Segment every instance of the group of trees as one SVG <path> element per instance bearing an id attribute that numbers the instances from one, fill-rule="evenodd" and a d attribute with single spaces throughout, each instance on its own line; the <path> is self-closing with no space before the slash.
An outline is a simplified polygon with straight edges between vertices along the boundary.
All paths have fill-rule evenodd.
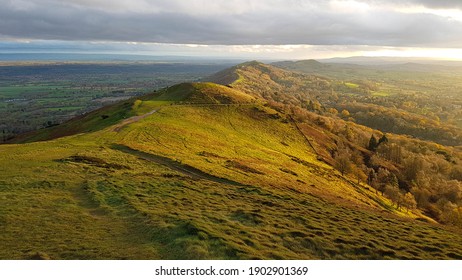
<path id="1" fill-rule="evenodd" d="M 270 66 L 258 65 L 239 73 L 246 81 L 240 89 L 268 100 L 268 105 L 279 111 L 291 114 L 296 122 L 310 124 L 325 132 L 317 145 L 317 153 L 329 162 L 345 176 L 353 178 L 357 183 L 361 182 L 368 183 L 381 195 L 388 197 L 397 208 L 403 208 L 407 211 L 417 208 L 439 221 L 454 224 L 462 224 L 462 167 L 462 156 L 456 149 L 398 134 L 433 140 L 442 144 L 460 145 L 462 138 L 461 129 L 442 123 L 429 112 L 419 115 L 417 110 L 404 111 L 399 102 L 405 102 L 404 106 L 414 106 L 430 100 L 428 96 L 413 99 L 412 95 L 385 97 L 372 96 L 365 91 L 357 92 L 363 85 L 359 83 L 355 86 L 339 86 L 338 82 L 311 75 L 301 78 L 296 74 L 279 70 L 275 71 Z M 348 88 L 357 94 L 342 94 L 337 91 Z M 441 102 L 435 101 L 436 106 L 443 106 Z M 382 131 L 397 133 L 385 135 Z M 374 86 L 367 90 L 378 90 Z"/>
<path id="2" fill-rule="evenodd" d="M 286 71 L 266 65 L 256 63 L 243 66 L 239 69 L 240 76 L 244 78 L 245 82 L 238 85 L 240 89 L 252 94 L 261 96 L 267 100 L 302 108 L 319 115 L 330 117 L 338 117 L 347 121 L 352 121 L 384 132 L 408 135 L 425 140 L 433 141 L 441 144 L 454 146 L 462 144 L 462 129 L 460 120 L 462 119 L 462 97 L 452 90 L 447 92 L 447 96 L 437 91 L 436 85 L 429 86 L 427 91 L 417 92 L 411 88 L 417 86 L 401 81 L 403 88 L 396 88 L 392 90 L 387 87 L 386 92 L 381 92 L 382 84 L 368 80 L 355 80 L 351 83 L 326 78 L 313 75 L 307 75 Z M 444 84 L 446 80 L 432 82 Z"/>
<path id="3" fill-rule="evenodd" d="M 405 137 L 392 135 L 388 137 L 384 135 L 378 140 L 372 135 L 366 148 L 372 153 L 363 158 L 368 172 L 367 183 L 379 193 L 387 197 L 399 208 L 413 209 L 417 207 L 430 216 L 442 222 L 460 225 L 462 221 L 461 209 L 462 205 L 461 155 L 451 148 Z M 355 160 L 350 158 L 350 162 L 354 164 Z"/>
<path id="4" fill-rule="evenodd" d="M 335 108 L 339 111 L 347 111 L 349 118 L 360 124 L 386 132 L 409 135 L 425 140 L 429 140 L 446 145 L 462 145 L 462 130 L 454 125 L 450 125 L 440 122 L 439 119 L 435 120 L 424 116 L 407 112 L 393 107 L 389 108 L 371 104 L 361 103 L 352 103 L 348 101 L 347 103 L 336 103 Z"/>

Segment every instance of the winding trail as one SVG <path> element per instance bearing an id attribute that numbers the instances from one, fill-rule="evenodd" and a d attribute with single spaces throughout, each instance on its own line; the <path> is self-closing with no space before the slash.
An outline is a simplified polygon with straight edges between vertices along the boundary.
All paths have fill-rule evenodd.
<path id="1" fill-rule="evenodd" d="M 128 125 L 135 122 L 139 121 L 157 112 L 160 108 L 157 108 L 147 113 L 142 115 L 136 116 L 131 117 L 124 120 L 118 124 L 113 128 L 113 131 L 118 132 L 123 128 Z"/>
<path id="2" fill-rule="evenodd" d="M 225 184 L 236 186 L 249 186 L 244 184 L 231 180 L 224 178 L 218 177 L 208 173 L 186 164 L 183 164 L 179 162 L 166 157 L 161 156 L 148 153 L 134 149 L 124 145 L 116 144 L 112 144 L 111 148 L 125 153 L 133 155 L 145 160 L 160 164 L 194 179 L 199 179 L 211 181 L 216 183 Z"/>

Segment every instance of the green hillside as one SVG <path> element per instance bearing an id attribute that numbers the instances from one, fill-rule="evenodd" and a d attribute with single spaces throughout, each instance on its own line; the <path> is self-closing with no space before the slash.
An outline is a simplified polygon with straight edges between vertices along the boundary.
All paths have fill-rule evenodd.
<path id="1" fill-rule="evenodd" d="M 358 183 L 352 175 L 343 176 L 319 155 L 318 146 L 310 142 L 306 126 L 299 126 L 292 116 L 271 107 L 261 94 L 253 95 L 240 90 L 233 83 L 232 88 L 211 83 L 185 83 L 102 109 L 55 127 L 38 131 L 17 139 L 18 144 L 0 145 L 0 259 L 50 258 L 55 259 L 462 259 L 462 236 L 459 230 L 438 224 L 418 210 L 396 209 L 392 202 L 364 183 Z M 317 126 L 313 130 L 321 131 L 330 139 L 335 137 Z"/>

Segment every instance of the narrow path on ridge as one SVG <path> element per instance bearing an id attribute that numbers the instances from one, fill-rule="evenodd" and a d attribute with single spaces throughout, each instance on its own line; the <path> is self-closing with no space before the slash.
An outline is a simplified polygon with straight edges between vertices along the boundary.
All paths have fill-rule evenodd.
<path id="1" fill-rule="evenodd" d="M 124 127 L 132 123 L 136 122 L 145 118 L 153 114 L 159 110 L 161 108 L 157 108 L 147 113 L 142 115 L 136 116 L 131 117 L 124 120 L 120 123 L 116 125 L 113 129 L 113 131 L 118 132 Z"/>
<path id="2" fill-rule="evenodd" d="M 237 186 L 249 186 L 244 184 L 231 180 L 224 178 L 218 177 L 208 173 L 186 164 L 183 164 L 179 162 L 166 157 L 161 156 L 148 153 L 131 148 L 127 146 L 118 144 L 113 144 L 111 148 L 125 153 L 133 155 L 145 160 L 160 164 L 194 179 L 199 179 L 206 180 L 222 184 L 225 184 Z"/>

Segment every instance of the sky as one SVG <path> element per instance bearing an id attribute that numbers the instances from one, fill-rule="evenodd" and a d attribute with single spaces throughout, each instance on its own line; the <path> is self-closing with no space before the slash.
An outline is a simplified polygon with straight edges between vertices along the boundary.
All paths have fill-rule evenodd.
<path id="1" fill-rule="evenodd" d="M 0 53 L 35 52 L 66 53 L 109 53 L 163 55 L 290 59 L 301 59 L 358 56 L 376 56 L 421 57 L 462 60 L 462 0 L 456 0 L 286 0 L 0 0 Z"/>

